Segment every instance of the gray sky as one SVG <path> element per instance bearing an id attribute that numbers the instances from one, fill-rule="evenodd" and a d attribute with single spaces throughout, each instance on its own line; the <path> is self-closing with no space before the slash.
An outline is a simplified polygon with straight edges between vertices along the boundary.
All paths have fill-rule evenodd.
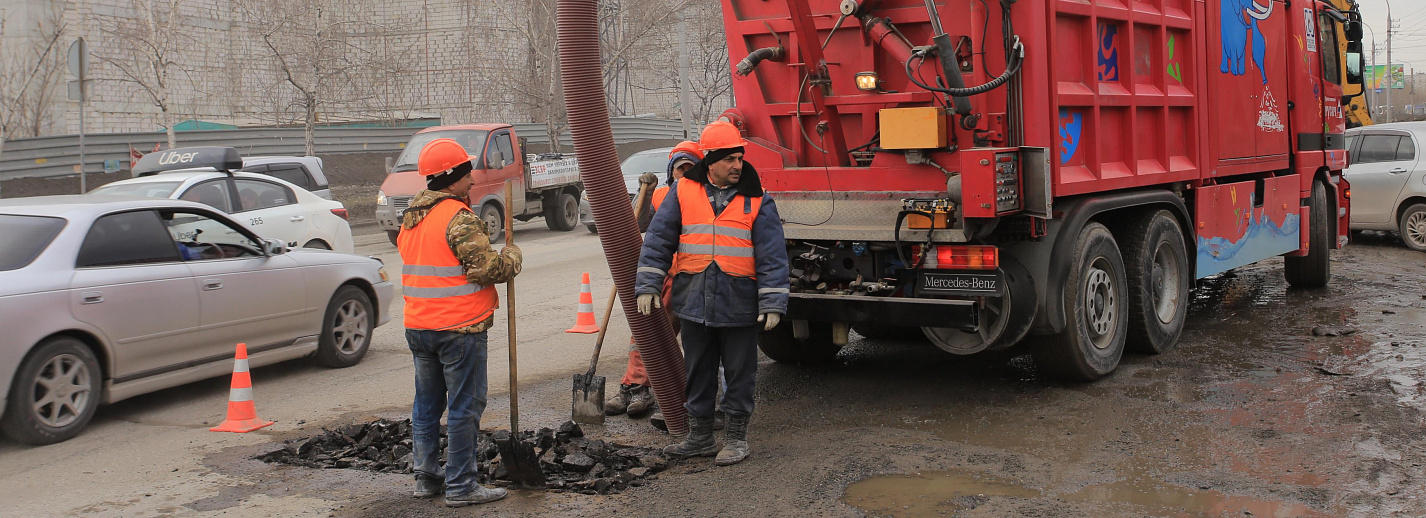
<path id="1" fill-rule="evenodd" d="M 1374 32 L 1376 44 L 1381 48 L 1376 58 L 1376 63 L 1380 65 L 1385 64 L 1386 23 L 1388 2 L 1391 7 L 1391 16 L 1396 24 L 1392 45 L 1392 58 L 1396 63 L 1405 64 L 1408 71 L 1413 69 L 1419 72 L 1426 72 L 1426 1 L 1418 0 L 1357 0 L 1365 22 L 1368 27 L 1364 35 L 1364 45 L 1370 49 Z M 1367 53 L 1367 64 L 1371 64 L 1371 52 Z"/>

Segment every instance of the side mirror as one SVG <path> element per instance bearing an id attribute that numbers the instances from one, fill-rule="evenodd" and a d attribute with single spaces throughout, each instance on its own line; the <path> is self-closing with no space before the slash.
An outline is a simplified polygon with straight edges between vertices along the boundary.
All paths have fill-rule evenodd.
<path id="1" fill-rule="evenodd" d="M 286 245 L 283 241 L 276 239 L 264 239 L 263 244 L 263 254 L 269 256 L 273 256 L 285 254 L 288 250 Z"/>
<path id="2" fill-rule="evenodd" d="M 1363 35 L 1362 21 L 1356 17 L 1350 17 L 1344 24 L 1344 35 L 1349 42 L 1361 42 Z"/>

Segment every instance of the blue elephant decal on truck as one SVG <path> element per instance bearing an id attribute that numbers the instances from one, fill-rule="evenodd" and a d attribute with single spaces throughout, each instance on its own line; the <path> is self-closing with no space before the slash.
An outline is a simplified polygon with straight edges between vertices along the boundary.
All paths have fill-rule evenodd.
<path id="1" fill-rule="evenodd" d="M 1261 73 L 1264 85 L 1268 82 L 1265 70 L 1265 40 L 1257 22 L 1267 19 L 1271 15 L 1273 8 L 1273 0 L 1264 0 L 1265 6 L 1254 0 L 1222 0 L 1220 6 L 1222 20 L 1222 59 L 1220 67 L 1221 72 L 1240 76 L 1245 74 L 1245 60 L 1249 34 L 1252 38 L 1253 62 Z"/>

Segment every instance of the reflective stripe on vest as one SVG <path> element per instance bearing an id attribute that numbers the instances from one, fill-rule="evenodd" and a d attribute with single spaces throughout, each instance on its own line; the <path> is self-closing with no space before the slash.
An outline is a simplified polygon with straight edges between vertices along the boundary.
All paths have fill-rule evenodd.
<path id="1" fill-rule="evenodd" d="M 674 257 L 672 273 L 696 273 L 705 270 L 710 263 L 716 262 L 722 271 L 733 276 L 755 278 L 754 244 L 752 240 L 752 227 L 760 208 L 762 197 L 749 198 L 739 194 L 735 195 L 724 210 L 715 217 L 712 205 L 702 184 L 689 179 L 680 179 L 677 193 L 682 219 L 682 228 L 678 251 Z"/>
<path id="2" fill-rule="evenodd" d="M 450 248 L 447 238 L 447 231 L 453 218 L 461 211 L 470 211 L 469 206 L 457 199 L 447 199 L 438 203 L 415 228 L 401 230 L 398 239 L 398 248 L 403 262 L 402 273 L 403 296 L 405 304 L 404 321 L 405 328 L 425 330 L 454 330 L 480 322 L 491 316 L 498 305 L 497 291 L 494 287 L 471 284 L 467 280 L 463 266 Z"/>

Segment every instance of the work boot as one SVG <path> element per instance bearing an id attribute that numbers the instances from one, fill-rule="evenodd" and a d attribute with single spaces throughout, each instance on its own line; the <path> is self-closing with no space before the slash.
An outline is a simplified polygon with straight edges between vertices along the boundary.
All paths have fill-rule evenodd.
<path id="1" fill-rule="evenodd" d="M 727 414 L 720 410 L 715 410 L 714 419 L 714 430 L 724 430 L 726 426 L 727 420 Z"/>
<path id="2" fill-rule="evenodd" d="M 444 489 L 444 480 L 424 476 L 418 474 L 416 477 L 416 485 L 415 489 L 412 493 L 413 497 L 420 498 L 427 498 L 439 495 Z"/>
<path id="3" fill-rule="evenodd" d="M 621 385 L 618 393 L 612 398 L 605 402 L 604 411 L 605 415 L 610 416 L 620 415 L 625 413 L 630 403 L 632 387 L 629 385 Z"/>
<path id="4" fill-rule="evenodd" d="M 729 415 L 725 436 L 725 444 L 715 459 L 715 464 L 719 466 L 727 466 L 739 463 L 750 455 L 749 446 L 746 440 L 747 430 L 750 419 L 748 415 L 739 416 L 735 415 Z"/>
<path id="5" fill-rule="evenodd" d="M 449 507 L 460 507 L 491 502 L 505 498 L 508 494 L 507 490 L 500 488 L 493 488 L 481 486 L 477 484 L 471 492 L 461 495 L 454 496 L 448 495 L 445 498 L 445 505 Z"/>
<path id="6" fill-rule="evenodd" d="M 712 417 L 700 418 L 689 415 L 688 419 L 690 432 L 681 443 L 668 446 L 663 450 L 667 454 L 677 457 L 701 457 L 712 456 L 718 453 L 719 445 L 714 437 L 712 428 L 714 419 Z"/>
<path id="7" fill-rule="evenodd" d="M 655 405 L 655 400 L 651 392 L 647 386 L 635 385 L 631 388 L 630 395 L 627 401 L 627 412 L 630 417 L 638 417 L 646 414 Z"/>
<path id="8" fill-rule="evenodd" d="M 651 416 L 649 421 L 651 425 L 655 427 L 655 428 L 664 432 L 668 432 L 668 428 L 664 416 L 661 411 L 655 411 Z"/>

